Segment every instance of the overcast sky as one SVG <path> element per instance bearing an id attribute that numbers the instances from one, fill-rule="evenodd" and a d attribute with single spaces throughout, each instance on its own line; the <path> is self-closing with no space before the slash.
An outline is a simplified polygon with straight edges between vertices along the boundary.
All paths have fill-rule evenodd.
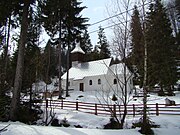
<path id="1" fill-rule="evenodd" d="M 112 3 L 116 1 L 114 0 L 78 0 L 82 2 L 81 6 L 85 6 L 88 7 L 84 9 L 81 13 L 83 17 L 85 17 L 89 18 L 89 20 L 88 24 L 92 24 L 102 20 L 116 14 L 120 12 L 121 11 L 117 11 L 119 12 L 108 15 L 108 9 L 111 12 L 110 10 L 113 9 L 113 5 Z M 104 21 L 95 25 L 91 26 L 88 27 L 88 31 L 91 39 L 92 44 L 95 45 L 97 44 L 98 40 L 98 35 L 97 33 L 99 28 L 98 27 L 100 26 L 105 27 L 113 25 L 111 24 L 113 23 L 109 21 L 111 20 L 106 20 L 108 21 Z M 111 42 L 113 35 L 112 28 L 109 28 L 104 30 L 106 36 L 109 42 Z M 139 2 L 136 1 L 142 1 L 140 0 L 130 0 L 131 6 L 133 6 Z M 45 34 L 44 36 L 43 34 L 42 39 L 47 39 Z M 122 11 L 126 11 L 124 10 L 122 9 Z M 97 32 L 94 32 L 95 31 Z M 94 33 L 91 33 L 92 32 Z"/>
<path id="2" fill-rule="evenodd" d="M 92 24 L 99 21 L 104 19 L 108 17 L 106 10 L 106 6 L 109 0 L 78 0 L 83 2 L 82 3 L 81 6 L 85 6 L 88 7 L 84 9 L 81 13 L 83 17 L 85 17 L 89 18 L 89 20 L 88 24 Z M 108 21 L 104 21 L 106 22 L 99 23 L 95 25 L 91 26 L 88 27 L 88 32 L 96 31 L 101 24 L 102 28 L 103 26 L 107 26 L 108 25 Z M 98 41 L 98 36 L 97 32 L 94 32 L 90 34 L 90 38 L 93 45 L 96 45 Z M 41 35 L 41 39 L 39 40 L 43 41 L 40 46 L 44 46 L 47 42 L 49 38 L 49 35 L 48 37 L 45 31 L 43 35 Z M 108 32 L 109 33 L 106 29 L 105 31 L 105 35 L 106 33 L 107 38 L 111 36 L 108 36 Z"/>
<path id="3" fill-rule="evenodd" d="M 115 15 L 113 14 L 108 16 L 107 7 L 109 11 L 113 8 L 113 4 L 112 3 L 116 1 L 114 0 L 79 0 L 82 1 L 81 7 L 82 6 L 86 6 L 87 8 L 82 11 L 83 17 L 88 17 L 90 19 L 88 23 L 91 24 L 95 23 L 104 19 L 110 16 Z M 93 32 L 99 29 L 97 28 L 101 25 L 102 27 L 106 27 L 112 25 L 112 23 L 110 23 L 110 20 L 108 20 L 103 22 L 92 26 L 89 26 L 88 31 L 90 34 L 91 41 L 93 45 L 96 45 L 98 40 L 98 36 L 97 32 Z M 104 30 L 105 32 L 105 34 L 109 42 L 110 40 L 110 43 L 113 36 L 112 28 L 109 28 Z M 132 8 L 133 8 L 135 4 L 138 5 L 140 1 L 141 4 L 141 0 L 130 0 L 130 4 Z M 123 3 L 124 2 L 126 2 L 126 0 L 118 0 Z M 122 11 L 125 11 L 125 9 L 122 8 Z M 165 1 L 167 0 L 163 0 L 161 1 Z M 148 1 L 144 2 L 147 3 L 147 2 Z M 117 12 L 119 13 L 120 11 Z M 94 33 L 91 33 L 92 32 Z"/>
<path id="4" fill-rule="evenodd" d="M 82 4 L 80 5 L 88 7 L 82 11 L 83 17 L 85 17 L 89 18 L 89 20 L 88 24 L 92 24 L 99 21 L 104 19 L 108 17 L 108 16 L 106 9 L 107 4 L 108 6 L 108 1 L 110 0 L 82 0 Z M 95 25 L 91 26 L 89 26 L 88 31 L 88 32 L 92 34 L 90 34 L 91 41 L 93 45 L 97 44 L 98 39 L 97 32 L 93 32 L 94 31 L 98 30 L 98 28 L 101 24 L 101 26 L 106 26 L 108 25 L 108 21 L 104 21 L 106 22 L 99 23 Z M 108 38 L 110 36 L 107 34 L 109 34 L 107 30 L 105 30 L 105 33 Z M 93 33 L 91 33 L 92 31 Z"/>
<path id="5" fill-rule="evenodd" d="M 112 13 L 112 9 L 113 11 L 115 7 L 116 9 L 117 7 L 113 5 L 115 4 L 115 0 L 81 0 L 82 2 L 81 6 L 86 6 L 87 8 L 82 11 L 83 17 L 88 17 L 90 19 L 88 23 L 91 24 L 95 23 L 109 17 L 114 15 L 120 13 L 120 11 L 116 11 L 115 13 Z M 103 28 L 108 26 L 112 26 L 112 23 L 110 18 L 109 20 L 107 20 L 92 26 L 89 26 L 88 31 L 90 34 L 91 41 L 93 45 L 96 45 L 98 41 L 98 36 L 97 31 L 99 26 L 102 26 Z M 104 30 L 106 37 L 110 43 L 113 37 L 112 27 Z M 138 4 L 138 1 L 142 1 L 140 0 L 130 0 L 130 5 L 133 7 L 135 3 Z M 119 0 L 120 5 L 122 5 L 126 2 L 127 1 L 121 0 Z M 125 11 L 126 10 L 122 6 L 121 8 L 121 12 Z M 109 15 L 108 13 L 109 11 Z M 94 32 L 95 31 L 97 32 Z M 94 33 L 91 33 L 92 32 Z"/>

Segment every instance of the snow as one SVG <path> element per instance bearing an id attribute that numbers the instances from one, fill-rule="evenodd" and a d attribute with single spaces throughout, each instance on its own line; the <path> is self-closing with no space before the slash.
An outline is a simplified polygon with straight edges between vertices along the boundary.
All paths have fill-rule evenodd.
<path id="1" fill-rule="evenodd" d="M 63 127 L 41 126 L 35 125 L 28 125 L 18 122 L 0 122 L 0 129 L 1 129 L 9 124 L 10 124 L 6 129 L 8 130 L 1 132 L 0 131 L 0 135 L 55 135 L 96 135 L 131 135 L 141 135 L 139 131 L 138 132 L 139 128 L 132 129 L 132 123 L 138 121 L 140 117 L 140 116 L 133 117 L 128 115 L 124 126 L 125 129 L 115 130 L 111 130 L 103 129 L 104 125 L 108 123 L 110 117 L 108 116 L 104 116 L 84 113 L 79 111 L 67 109 L 67 110 L 58 109 L 60 110 L 55 110 L 56 115 L 55 117 L 60 120 L 62 120 L 66 119 L 70 125 L 71 126 L 67 128 Z M 180 131 L 180 115 L 161 115 L 157 116 L 153 115 L 150 115 L 151 122 L 152 121 L 156 123 L 154 124 L 160 125 L 160 128 L 153 128 L 155 135 L 179 135 Z M 99 102 L 98 101 L 97 97 L 99 96 L 96 91 L 83 92 L 77 91 L 78 92 L 72 91 L 74 92 L 70 92 L 70 97 L 66 98 L 66 100 L 88 102 L 95 103 Z M 151 94 L 148 98 L 148 102 L 149 104 L 154 103 L 152 104 L 159 103 L 165 103 L 165 98 L 168 98 L 175 101 L 178 104 L 180 104 L 180 91 L 176 91 L 176 96 L 167 97 L 169 96 L 164 97 L 160 97 L 155 94 Z M 131 100 L 130 104 L 134 103 L 135 104 L 142 103 L 142 98 L 138 98 L 135 100 Z M 75 128 L 75 126 L 77 126 L 79 125 L 83 128 Z M 50 88 L 54 87 L 52 83 L 49 87 Z M 44 83 L 42 82 L 41 83 L 43 88 Z M 55 100 L 58 97 L 54 97 Z M 98 100 L 101 100 L 100 96 Z"/>
<path id="2" fill-rule="evenodd" d="M 70 52 L 72 53 L 76 53 L 76 52 L 84 54 L 86 53 L 81 49 L 80 44 L 81 43 L 77 43 L 75 48 Z"/>
<path id="3" fill-rule="evenodd" d="M 69 69 L 69 77 L 70 79 L 83 78 L 89 76 L 93 76 L 102 75 L 106 74 L 108 70 L 108 66 L 110 65 L 111 59 L 112 58 L 110 58 L 101 60 L 87 62 L 81 63 L 79 63 L 78 66 L 72 67 Z M 65 73 L 62 77 L 62 79 L 66 79 L 67 73 Z"/>
<path id="4" fill-rule="evenodd" d="M 109 70 L 112 75 L 112 73 L 115 74 L 123 74 L 125 70 L 124 71 L 125 65 L 126 64 L 120 63 L 119 64 L 115 64 L 111 65 Z M 130 72 L 126 66 L 126 74 L 130 74 Z"/>
<path id="5" fill-rule="evenodd" d="M 33 83 L 32 86 L 32 90 L 35 92 L 40 93 L 45 92 L 46 88 L 46 83 L 44 81 L 40 81 L 36 83 Z M 47 89 L 50 93 L 51 92 L 57 89 L 57 85 L 56 87 L 55 84 L 56 82 L 57 84 L 58 80 L 56 77 L 55 79 L 51 79 L 51 81 L 52 83 L 47 85 Z"/>
<path id="6" fill-rule="evenodd" d="M 125 135 L 129 134 L 134 135 L 140 135 L 139 131 L 138 133 L 137 130 L 138 129 L 134 129 L 128 130 L 130 129 L 122 130 L 106 130 L 94 129 L 90 129 L 72 128 L 54 127 L 36 126 L 30 126 L 17 122 L 16 123 L 8 122 L 12 125 L 9 126 L 7 131 L 1 133 L 1 135 L 59 135 L 94 135 L 120 135 L 118 134 Z M 0 128 L 2 128 L 5 124 L 6 123 L 0 123 Z"/>
<path id="7" fill-rule="evenodd" d="M 58 117 L 57 118 L 62 120 L 66 118 L 67 119 L 69 124 L 71 125 L 75 125 L 77 126 L 79 125 L 83 127 L 83 128 L 96 129 L 102 129 L 105 124 L 109 122 L 109 117 L 98 116 L 81 112 L 68 110 L 64 110 L 63 112 L 61 111 L 57 113 Z M 75 126 L 70 126 L 73 127 Z"/>
<path id="8" fill-rule="evenodd" d="M 43 126 L 38 126 L 26 125 L 22 123 L 18 122 L 1 122 L 0 125 L 0 129 L 9 124 L 11 125 L 7 127 L 7 131 L 1 132 L 0 131 L 0 135 L 59 135 L 104 135 L 142 135 L 138 132 L 139 128 L 134 129 L 130 129 L 110 130 L 96 129 L 74 128 L 70 127 L 70 128 L 59 127 Z M 153 130 L 155 134 L 156 135 L 171 135 L 169 134 L 175 135 L 179 135 L 180 131 L 180 116 L 155 116 L 157 117 L 153 117 L 153 121 L 157 122 L 157 124 L 159 124 L 163 127 L 159 128 L 154 128 Z M 100 123 L 97 121 L 101 121 L 98 117 L 96 121 L 92 121 L 90 122 L 94 122 L 94 124 Z M 85 118 L 82 116 L 81 118 L 80 113 L 79 118 L 81 119 Z M 84 116 L 87 117 L 89 116 Z"/>

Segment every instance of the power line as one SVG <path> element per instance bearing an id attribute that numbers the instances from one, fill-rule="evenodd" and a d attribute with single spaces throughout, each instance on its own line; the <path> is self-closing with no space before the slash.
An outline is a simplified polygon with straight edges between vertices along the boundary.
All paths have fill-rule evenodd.
<path id="1" fill-rule="evenodd" d="M 101 28 L 105 29 L 113 27 L 118 25 L 121 24 L 128 22 L 132 21 L 131 20 L 127 20 L 127 21 L 117 23 L 109 26 L 103 27 Z M 90 34 L 100 31 L 98 29 L 90 32 L 88 33 Z M 93 23 L 94 25 L 104 21 L 106 20 L 104 19 L 95 23 Z M 178 6 L 174 6 L 166 9 L 166 10 L 173 9 L 171 8 L 175 8 Z M 118 14 L 117 14 L 113 16 L 109 17 L 109 19 L 119 15 L 120 15 L 120 13 Z M 126 12 L 124 11 L 125 12 L 121 12 L 122 14 Z M 131 8 L 129 11 L 132 10 Z M 105 19 L 107 20 L 108 20 L 108 18 Z M 148 4 L 147 2 L 146 5 Z M 139 6 L 140 7 L 143 5 Z M 92 26 L 91 24 L 90 26 Z M 150 3 L 150 2 L 149 1 L 149 3 Z"/>
<path id="2" fill-rule="evenodd" d="M 110 19 L 118 16 L 130 11 L 134 9 L 135 8 L 131 8 L 131 9 L 121 12 L 115 15 L 109 17 L 96 22 L 91 24 L 90 25 L 89 27 L 100 23 Z M 151 3 L 153 2 L 149 2 L 144 5 L 146 5 L 150 4 Z M 136 8 L 139 8 L 143 6 L 143 5 L 141 5 Z"/>
<path id="3" fill-rule="evenodd" d="M 127 21 L 117 23 L 109 26 L 103 27 L 101 28 L 105 29 L 113 27 L 118 25 L 121 24 L 128 22 L 132 21 L 131 20 L 127 20 Z M 96 30 L 89 32 L 89 34 L 91 34 L 99 31 L 100 30 Z"/>

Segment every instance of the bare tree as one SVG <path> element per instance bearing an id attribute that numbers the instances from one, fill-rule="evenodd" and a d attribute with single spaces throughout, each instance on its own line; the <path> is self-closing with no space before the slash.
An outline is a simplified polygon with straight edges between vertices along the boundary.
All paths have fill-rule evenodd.
<path id="1" fill-rule="evenodd" d="M 142 0 L 142 5 L 143 5 L 142 7 L 143 11 L 142 9 L 143 13 L 143 29 L 144 45 L 144 71 L 143 86 L 143 118 L 142 116 L 143 120 L 142 123 L 143 123 L 141 128 L 141 132 L 143 133 L 147 133 L 150 129 L 150 127 L 148 125 L 149 123 L 147 119 L 147 87 L 148 89 L 147 84 L 147 43 L 145 37 L 147 36 L 145 35 L 146 33 L 145 29 L 146 31 L 145 16 L 145 5 L 144 5 L 146 0 Z"/>
<path id="2" fill-rule="evenodd" d="M 174 31 L 175 37 L 177 37 L 178 33 L 179 28 L 180 30 L 180 25 L 178 25 L 178 16 L 176 8 L 175 0 L 170 0 L 172 1 L 168 1 L 167 6 L 167 12 L 172 25 L 172 27 Z"/>
<path id="3" fill-rule="evenodd" d="M 110 111 L 112 117 L 117 123 L 116 127 L 113 128 L 118 128 L 122 129 L 124 126 L 125 120 L 128 112 L 127 111 L 127 106 L 132 99 L 133 90 L 132 83 L 133 74 L 127 67 L 125 63 L 120 63 L 118 64 L 114 64 L 109 67 L 110 66 L 106 65 L 108 69 L 107 77 L 106 74 L 104 77 L 106 81 L 106 85 L 107 86 L 102 85 L 101 90 L 98 94 L 100 94 L 96 96 L 100 103 L 104 104 L 109 107 L 107 111 Z M 107 109 L 105 106 L 104 109 Z"/>
<path id="4" fill-rule="evenodd" d="M 112 1 L 114 6 L 112 11 L 109 12 L 114 13 L 119 13 L 123 12 L 124 13 L 117 15 L 115 19 L 111 20 L 111 23 L 114 23 L 114 27 L 113 29 L 114 35 L 113 42 L 111 47 L 116 57 L 120 59 L 121 63 L 115 65 L 114 69 L 111 69 L 112 65 L 109 70 L 110 70 L 111 74 L 117 80 L 117 84 L 118 84 L 116 88 L 110 87 L 110 90 L 107 95 L 110 96 L 109 93 L 113 92 L 113 96 L 112 98 L 114 101 L 117 97 L 117 99 L 114 103 L 119 106 L 124 106 L 118 111 L 122 112 L 118 115 L 113 115 L 115 119 L 119 124 L 119 128 L 123 128 L 127 114 L 127 107 L 128 103 L 132 100 L 132 87 L 129 86 L 132 85 L 132 80 L 133 74 L 127 67 L 127 60 L 129 52 L 130 44 L 130 38 L 129 19 L 131 14 L 130 12 L 131 4 L 130 0 L 118 0 L 114 1 L 115 0 Z M 108 104 L 109 99 L 108 98 L 104 98 Z M 119 75 L 119 71 L 117 70 L 121 70 L 122 75 Z M 112 109 L 112 113 L 114 113 L 113 111 Z"/>

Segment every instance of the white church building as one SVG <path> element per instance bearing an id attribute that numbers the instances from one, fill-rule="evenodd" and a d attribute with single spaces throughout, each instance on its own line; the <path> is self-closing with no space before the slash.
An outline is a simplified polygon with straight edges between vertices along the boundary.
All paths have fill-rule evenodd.
<path id="1" fill-rule="evenodd" d="M 68 88 L 69 90 L 82 91 L 100 91 L 104 90 L 105 91 L 109 90 L 113 90 L 115 91 L 124 89 L 125 85 L 124 86 L 125 80 L 127 81 L 126 86 L 128 90 L 132 90 L 133 88 L 133 80 L 132 82 L 133 75 L 123 63 L 115 64 L 111 64 L 112 58 L 110 58 L 99 60 L 87 62 L 83 62 L 83 58 L 85 57 L 85 53 L 81 48 L 79 44 L 78 43 L 74 49 L 71 53 L 72 66 L 69 70 L 69 75 Z M 62 77 L 62 87 L 65 91 L 66 89 L 66 85 L 67 71 Z M 126 79 L 124 79 L 124 76 L 126 76 Z"/>

